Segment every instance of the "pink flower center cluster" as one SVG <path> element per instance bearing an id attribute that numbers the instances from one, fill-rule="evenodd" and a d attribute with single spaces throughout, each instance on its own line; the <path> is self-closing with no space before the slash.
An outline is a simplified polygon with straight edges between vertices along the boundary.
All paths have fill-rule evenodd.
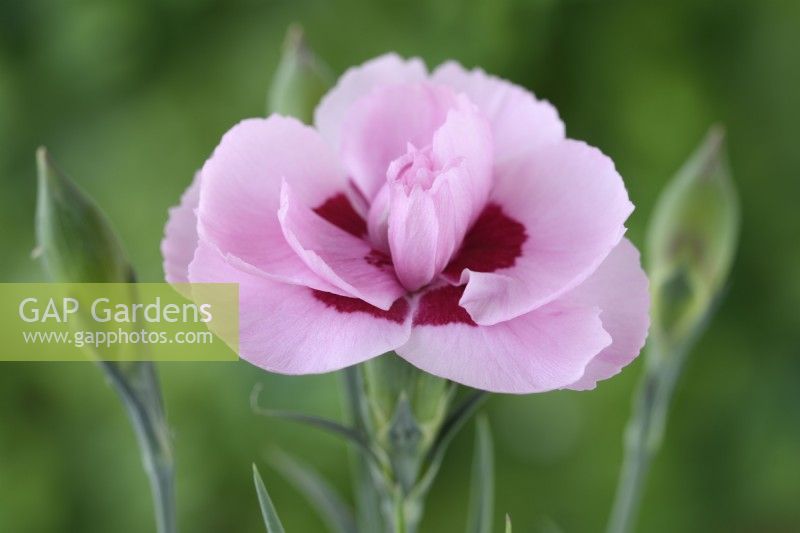
<path id="1" fill-rule="evenodd" d="M 391 162 L 387 172 L 387 178 L 390 183 L 399 183 L 403 185 L 404 190 L 407 195 L 411 193 L 412 189 L 416 186 L 428 191 L 433 184 L 437 174 L 430 156 L 431 152 L 431 147 L 421 150 L 417 150 L 413 145 L 409 144 L 407 153 Z"/>

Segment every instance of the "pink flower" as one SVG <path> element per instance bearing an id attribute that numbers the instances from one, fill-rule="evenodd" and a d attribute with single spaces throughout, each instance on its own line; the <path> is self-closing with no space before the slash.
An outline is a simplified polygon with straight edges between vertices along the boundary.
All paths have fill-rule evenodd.
<path id="1" fill-rule="evenodd" d="M 315 110 L 315 129 L 283 116 L 244 120 L 227 133 L 170 216 L 162 246 L 168 282 L 239 282 L 241 357 L 269 371 L 290 374 L 318 373 L 341 369 L 392 350 L 424 371 L 474 387 L 498 392 L 527 393 L 563 388 L 586 389 L 613 375 L 635 358 L 644 343 L 649 322 L 647 281 L 634 246 L 624 238 L 624 223 L 633 208 L 612 161 L 592 146 L 568 139 L 555 109 L 518 86 L 450 61 L 429 74 L 421 60 L 385 55 L 346 72 Z"/>

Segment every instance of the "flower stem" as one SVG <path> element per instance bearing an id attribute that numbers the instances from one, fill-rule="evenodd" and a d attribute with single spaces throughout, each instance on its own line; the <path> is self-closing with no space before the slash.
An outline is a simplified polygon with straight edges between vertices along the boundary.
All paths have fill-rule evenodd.
<path id="1" fill-rule="evenodd" d="M 634 398 L 633 412 L 625 433 L 625 451 L 614 503 L 607 531 L 609 533 L 630 533 L 634 527 L 652 459 L 660 448 L 666 423 L 669 406 L 676 382 L 682 368 L 688 343 L 666 347 L 654 337 L 648 347 L 647 366 Z"/>
<path id="2" fill-rule="evenodd" d="M 402 495 L 399 495 L 395 501 L 395 533 L 408 533 L 405 514 L 404 503 L 404 499 Z"/>
<path id="3" fill-rule="evenodd" d="M 352 455 L 351 462 L 355 485 L 355 497 L 358 531 L 380 531 L 384 529 L 383 521 L 380 511 L 380 496 L 375 488 L 368 458 L 359 451 Z M 367 409 L 362 372 L 360 366 L 352 366 L 343 371 L 347 415 L 354 427 L 359 433 L 368 434 L 369 417 Z"/>
<path id="4" fill-rule="evenodd" d="M 173 465 L 172 454 L 159 385 L 153 362 L 143 362 L 121 363 L 101 361 L 100 365 L 121 398 L 130 418 L 137 437 L 145 471 L 149 479 L 154 505 L 154 509 L 158 533 L 173 533 L 177 532 L 173 480 Z"/>

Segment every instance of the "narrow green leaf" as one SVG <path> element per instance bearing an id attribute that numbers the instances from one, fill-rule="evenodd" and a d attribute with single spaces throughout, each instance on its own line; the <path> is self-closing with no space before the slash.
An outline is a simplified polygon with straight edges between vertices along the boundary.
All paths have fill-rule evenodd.
<path id="1" fill-rule="evenodd" d="M 257 414 L 264 416 L 278 418 L 303 423 L 317 428 L 322 429 L 344 438 L 360 446 L 366 446 L 365 441 L 363 436 L 355 430 L 340 423 L 326 418 L 308 414 L 285 410 L 262 409 L 257 410 Z"/>
<path id="2" fill-rule="evenodd" d="M 262 479 L 256 465 L 253 463 L 253 476 L 259 502 L 267 533 L 286 533 L 277 513 Z"/>
<path id="3" fill-rule="evenodd" d="M 428 456 L 428 460 L 432 460 L 435 455 L 442 452 L 444 447 L 446 447 L 455 435 L 472 415 L 488 397 L 486 392 L 481 390 L 473 390 L 463 402 L 456 407 L 449 415 L 443 424 L 438 436 L 436 442 Z"/>
<path id="4" fill-rule="evenodd" d="M 307 465 L 302 463 L 286 453 L 276 449 L 271 455 L 270 460 L 273 467 L 277 470 L 301 492 L 318 513 L 332 533 L 355 533 L 357 530 L 352 511 L 339 495 L 320 475 Z"/>
<path id="5" fill-rule="evenodd" d="M 469 511 L 467 525 L 467 533 L 491 533 L 494 508 L 494 461 L 492 436 L 486 415 L 482 415 L 477 419 L 475 445 L 472 468 Z"/>
<path id="6" fill-rule="evenodd" d="M 364 380 L 360 365 L 354 365 L 343 370 L 345 399 L 347 400 L 347 408 L 352 419 L 351 422 L 356 429 L 365 433 L 367 432 L 369 425 L 369 417 L 366 397 Z"/>
<path id="7" fill-rule="evenodd" d="M 261 385 L 257 384 L 252 391 L 250 401 L 253 412 L 262 416 L 283 419 L 303 423 L 324 430 L 341 437 L 357 446 L 361 451 L 380 463 L 380 461 L 374 450 L 370 446 L 363 433 L 351 427 L 346 426 L 336 421 L 313 415 L 285 410 L 268 409 L 261 407 L 258 403 L 258 398 L 261 389 Z"/>
<path id="8" fill-rule="evenodd" d="M 474 390 L 469 395 L 447 418 L 443 424 L 438 436 L 427 457 L 428 467 L 411 495 L 416 498 L 422 498 L 429 490 L 440 468 L 447 449 L 452 440 L 465 423 L 488 397 L 486 391 Z"/>
<path id="9" fill-rule="evenodd" d="M 512 533 L 512 523 L 511 518 L 509 514 L 506 514 L 505 519 L 505 533 Z"/>

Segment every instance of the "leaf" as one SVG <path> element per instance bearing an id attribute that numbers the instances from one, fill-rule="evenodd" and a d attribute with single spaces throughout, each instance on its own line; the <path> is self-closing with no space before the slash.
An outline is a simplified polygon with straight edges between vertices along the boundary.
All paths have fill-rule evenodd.
<path id="1" fill-rule="evenodd" d="M 467 525 L 467 533 L 491 533 L 494 503 L 494 462 L 492 438 L 487 418 L 483 415 L 478 418 L 476 426 L 475 451 L 473 457 L 469 510 Z"/>
<path id="2" fill-rule="evenodd" d="M 374 449 L 370 446 L 363 432 L 326 418 L 308 414 L 285 410 L 265 409 L 258 404 L 258 399 L 262 386 L 259 382 L 253 389 L 250 399 L 251 408 L 254 413 L 263 416 L 283 419 L 303 423 L 324 430 L 341 437 L 354 444 L 364 453 L 369 457 L 381 464 L 381 460 Z"/>
<path id="3" fill-rule="evenodd" d="M 346 397 L 348 409 L 352 418 L 352 423 L 358 431 L 366 432 L 369 424 L 369 418 L 366 399 L 364 396 L 364 382 L 362 373 L 359 365 L 354 365 L 343 370 Z"/>
<path id="4" fill-rule="evenodd" d="M 336 533 L 355 533 L 357 529 L 351 510 L 329 484 L 315 471 L 286 453 L 276 450 L 271 456 L 270 461 L 273 467 L 277 470 L 300 491 L 317 511 L 331 532 Z"/>
<path id="5" fill-rule="evenodd" d="M 443 424 L 438 436 L 427 457 L 428 468 L 413 491 L 413 496 L 420 498 L 425 495 L 430 488 L 440 468 L 449 444 L 464 424 L 488 397 L 486 391 L 475 390 L 450 414 Z"/>
<path id="6" fill-rule="evenodd" d="M 512 533 L 512 523 L 511 518 L 509 514 L 506 514 L 505 519 L 505 533 Z"/>
<path id="7" fill-rule="evenodd" d="M 255 464 L 253 464 L 253 470 L 254 480 L 261 510 L 264 521 L 266 527 L 267 533 L 285 533 L 284 528 L 279 518 L 258 470 Z"/>
<path id="8" fill-rule="evenodd" d="M 432 459 L 441 450 L 442 446 L 446 446 L 469 418 L 480 406 L 487 397 L 487 392 L 480 390 L 474 390 L 470 394 L 447 418 L 443 424 L 436 442 L 428 456 L 428 459 Z"/>

